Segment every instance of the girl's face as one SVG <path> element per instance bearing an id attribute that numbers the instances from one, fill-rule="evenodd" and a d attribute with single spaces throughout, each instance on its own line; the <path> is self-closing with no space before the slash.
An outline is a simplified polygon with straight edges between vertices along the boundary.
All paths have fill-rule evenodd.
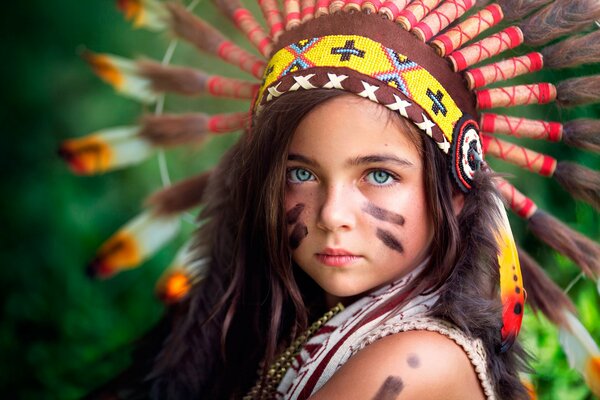
<path id="1" fill-rule="evenodd" d="M 432 224 L 426 202 L 422 161 L 418 150 L 399 122 L 395 121 L 376 103 L 353 96 L 341 96 L 328 101 L 314 109 L 303 119 L 292 138 L 287 165 L 287 179 L 285 201 L 290 242 L 294 261 L 330 295 L 336 297 L 345 297 L 357 295 L 398 279 L 412 270 L 426 258 L 432 238 Z"/>

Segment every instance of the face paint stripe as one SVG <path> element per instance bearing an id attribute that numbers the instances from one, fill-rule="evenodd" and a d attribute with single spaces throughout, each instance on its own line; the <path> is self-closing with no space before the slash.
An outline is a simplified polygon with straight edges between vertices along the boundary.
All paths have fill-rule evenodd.
<path id="1" fill-rule="evenodd" d="M 396 376 L 389 376 L 384 382 L 372 400 L 395 400 L 402 391 L 404 387 L 404 384 L 401 378 Z"/>
<path id="2" fill-rule="evenodd" d="M 388 222 L 393 223 L 399 225 L 404 225 L 406 219 L 401 215 L 397 213 L 381 208 L 369 202 L 366 207 L 362 210 L 370 215 L 379 220 Z"/>
<path id="3" fill-rule="evenodd" d="M 403 248 L 400 242 L 389 232 L 385 230 L 378 228 L 377 227 L 376 235 L 384 244 L 393 250 L 394 250 L 401 253 L 403 252 Z"/>
<path id="4" fill-rule="evenodd" d="M 294 227 L 291 234 L 289 240 L 290 246 L 293 250 L 294 249 L 298 248 L 301 242 L 308 234 L 308 230 L 306 226 L 302 223 L 297 223 Z"/>
<path id="5" fill-rule="evenodd" d="M 297 204 L 292 208 L 286 212 L 286 220 L 288 225 L 295 224 L 298 220 L 298 219 L 305 207 L 305 205 L 301 203 Z"/>

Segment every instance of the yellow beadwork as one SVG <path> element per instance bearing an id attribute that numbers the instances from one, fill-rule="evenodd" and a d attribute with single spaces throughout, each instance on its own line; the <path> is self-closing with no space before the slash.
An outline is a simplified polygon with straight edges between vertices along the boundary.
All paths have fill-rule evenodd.
<path id="1" fill-rule="evenodd" d="M 464 115 L 445 89 L 426 69 L 410 60 L 406 56 L 392 50 L 369 38 L 356 35 L 332 35 L 317 38 L 307 39 L 280 49 L 271 59 L 266 69 L 264 82 L 260 90 L 258 100 L 262 99 L 263 95 L 267 88 L 289 73 L 310 68 L 344 67 L 379 80 L 401 91 L 408 99 L 417 104 L 426 111 L 429 117 L 441 130 L 449 142 L 452 142 L 452 135 L 455 124 Z M 433 108 L 434 104 L 432 97 L 432 92 L 443 99 L 444 111 L 435 112 Z M 389 77 L 398 77 L 394 81 Z"/>

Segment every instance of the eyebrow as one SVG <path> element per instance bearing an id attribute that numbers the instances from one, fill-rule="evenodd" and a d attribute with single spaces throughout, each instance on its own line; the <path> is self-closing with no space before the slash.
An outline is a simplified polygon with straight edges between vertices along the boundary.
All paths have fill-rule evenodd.
<path id="1" fill-rule="evenodd" d="M 390 154 L 371 154 L 373 155 L 360 156 L 352 159 L 348 161 L 348 164 L 352 166 L 357 166 L 366 164 L 381 163 L 387 162 L 399 165 L 400 166 L 413 166 L 413 163 L 403 158 L 400 158 L 394 155 Z"/>
<path id="2" fill-rule="evenodd" d="M 404 167 L 409 167 L 414 165 L 413 163 L 403 158 L 400 158 L 391 154 L 370 154 L 372 155 L 358 156 L 348 160 L 347 163 L 350 166 L 358 166 L 367 164 L 382 163 L 389 162 Z M 316 167 L 320 164 L 315 160 L 309 157 L 299 154 L 291 153 L 287 156 L 289 161 L 298 161 L 310 166 Z"/>

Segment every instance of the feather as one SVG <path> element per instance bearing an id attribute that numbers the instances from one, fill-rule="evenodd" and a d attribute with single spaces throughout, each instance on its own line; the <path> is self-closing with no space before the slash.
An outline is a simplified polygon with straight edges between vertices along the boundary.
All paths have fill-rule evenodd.
<path id="1" fill-rule="evenodd" d="M 561 161 L 558 164 L 553 176 L 574 198 L 582 200 L 590 204 L 595 208 L 600 210 L 600 174 L 596 171 L 590 169 L 575 163 Z"/>
<path id="2" fill-rule="evenodd" d="M 258 79 L 262 79 L 262 75 L 266 63 L 236 45 L 226 38 L 216 29 L 205 21 L 191 13 L 182 6 L 175 3 L 168 3 L 167 6 L 171 16 L 171 26 L 176 35 L 186 40 L 194 45 L 199 49 L 214 55 L 231 64 L 253 75 Z"/>
<path id="3" fill-rule="evenodd" d="M 264 57 L 269 57 L 272 49 L 272 42 L 262 27 L 248 9 L 244 8 L 239 0 L 214 0 L 217 7 L 233 21 L 240 31 L 244 33 L 249 41 L 255 46 Z"/>
<path id="4" fill-rule="evenodd" d="M 245 128 L 248 123 L 248 114 L 244 112 L 242 113 L 236 113 L 211 115 L 200 113 L 196 113 L 176 115 L 169 114 L 159 115 L 149 115 L 142 118 L 141 125 L 140 136 L 155 145 L 163 147 L 178 146 L 186 144 L 202 144 L 209 134 L 231 132 Z"/>
<path id="5" fill-rule="evenodd" d="M 99 249 L 96 256 L 87 267 L 87 272 L 90 276 L 98 278 L 107 278 L 125 269 L 135 268 L 151 256 L 176 235 L 180 228 L 179 216 L 160 217 L 151 211 L 147 211 L 132 220 L 110 237 Z"/>
<path id="6" fill-rule="evenodd" d="M 600 396 L 600 351 L 590 334 L 572 312 L 564 310 L 566 325 L 561 327 L 559 331 L 559 336 L 561 344 L 567 356 L 571 368 L 575 368 L 582 376 L 594 395 Z"/>
<path id="7" fill-rule="evenodd" d="M 168 13 L 163 3 L 155 0 L 117 0 L 117 6 L 125 15 L 126 20 L 132 21 L 135 28 L 145 28 L 154 31 L 161 31 L 166 29 L 168 21 Z"/>
<path id="8" fill-rule="evenodd" d="M 170 216 L 175 214 L 179 214 L 185 211 L 197 206 L 201 203 L 204 192 L 210 177 L 210 172 L 205 172 L 179 182 L 171 186 L 165 188 L 151 195 L 146 202 L 149 207 L 153 209 L 157 216 Z"/>
<path id="9" fill-rule="evenodd" d="M 547 275 L 540 265 L 528 254 L 522 249 L 518 247 L 518 254 L 522 269 L 524 287 L 526 291 L 527 302 L 536 313 L 541 312 L 553 323 L 558 326 L 566 324 L 565 315 L 561 310 L 567 310 L 571 312 L 575 312 L 575 307 L 568 296 Z"/>
<path id="10" fill-rule="evenodd" d="M 139 127 L 119 127 L 100 131 L 81 138 L 67 140 L 62 143 L 58 151 L 59 155 L 67 162 L 74 173 L 82 175 L 89 175 L 101 173 L 139 163 L 152 155 L 155 150 L 149 141 L 138 136 Z"/>
<path id="11" fill-rule="evenodd" d="M 165 66 L 159 63 L 152 61 L 144 60 L 136 63 L 139 76 L 149 80 L 152 90 L 156 92 L 171 92 L 191 96 L 208 94 L 213 96 L 246 99 L 253 99 L 258 90 L 259 84 L 243 80 L 234 79 L 216 75 L 209 75 L 202 71 L 187 67 Z"/>
<path id="12" fill-rule="evenodd" d="M 532 46 L 542 45 L 552 40 L 581 30 L 592 24 L 595 20 L 600 19 L 600 2 L 596 0 L 556 0 L 528 18 L 520 24 L 525 39 L 525 43 Z"/>
<path id="13" fill-rule="evenodd" d="M 594 75 L 579 78 L 575 78 L 563 81 L 557 84 L 557 102 L 563 106 L 569 107 L 586 104 L 596 103 L 600 101 L 600 75 Z"/>
<path id="14" fill-rule="evenodd" d="M 141 76 L 136 62 L 117 56 L 105 54 L 96 54 L 87 50 L 82 53 L 82 57 L 89 63 L 95 73 L 106 82 L 113 86 L 116 91 L 128 97 L 135 99 L 144 103 L 154 103 L 157 99 L 157 94 L 152 88 L 149 80 Z"/>
<path id="15" fill-rule="evenodd" d="M 554 249 L 572 260 L 591 278 L 596 279 L 600 274 L 600 246 L 592 240 L 573 230 L 552 216 L 538 209 L 533 214 L 528 220 L 528 226 L 534 235 Z"/>
<path id="16" fill-rule="evenodd" d="M 544 66 L 551 68 L 558 69 L 575 67 L 581 65 L 596 63 L 600 62 L 600 29 L 586 35 L 576 36 L 562 41 L 541 50 L 544 58 Z"/>
<path id="17" fill-rule="evenodd" d="M 596 152 L 600 152 L 600 120 L 592 119 L 575 119 L 577 120 L 570 121 L 564 124 L 563 129 L 563 141 L 568 145 Z"/>
<path id="18" fill-rule="evenodd" d="M 499 216 L 499 232 L 497 233 L 498 253 L 498 258 L 500 270 L 500 291 L 503 308 L 503 326 L 501 331 L 502 337 L 501 352 L 507 351 L 512 345 L 516 339 L 520 330 L 523 314 L 525 302 L 525 298 L 523 288 L 523 283 L 517 250 L 504 206 L 500 198 L 496 198 Z"/>
<path id="19" fill-rule="evenodd" d="M 183 299 L 189 292 L 192 287 L 202 281 L 206 275 L 209 263 L 209 259 L 205 257 L 198 258 L 193 246 L 193 240 L 190 240 L 182 246 L 177 253 L 173 261 L 158 280 L 155 291 L 158 297 L 164 302 L 168 304 L 173 304 Z"/>
<path id="20" fill-rule="evenodd" d="M 497 2 L 502 8 L 506 19 L 510 21 L 520 19 L 554 0 L 497 0 Z"/>

